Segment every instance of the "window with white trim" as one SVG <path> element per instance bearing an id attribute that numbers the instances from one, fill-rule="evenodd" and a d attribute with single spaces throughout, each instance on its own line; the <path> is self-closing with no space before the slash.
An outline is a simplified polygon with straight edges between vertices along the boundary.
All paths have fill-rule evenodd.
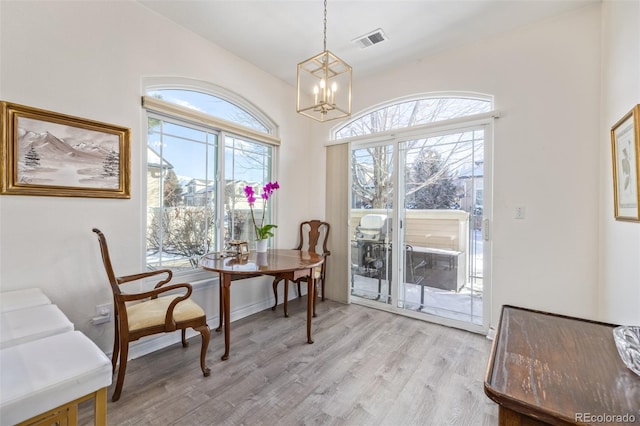
<path id="1" fill-rule="evenodd" d="M 434 140 L 423 137 L 420 132 L 426 133 L 425 125 L 440 124 L 449 121 L 471 119 L 482 114 L 491 113 L 493 105 L 492 98 L 486 95 L 460 94 L 446 95 L 436 93 L 427 95 L 419 95 L 390 102 L 359 114 L 351 120 L 334 131 L 334 138 L 361 142 L 374 140 L 382 134 L 388 137 L 413 139 L 408 144 L 417 152 L 419 158 L 417 163 L 422 169 L 405 178 L 417 180 L 409 185 L 413 188 L 405 199 L 408 208 L 463 208 L 471 211 L 476 204 L 482 205 L 483 195 L 482 185 L 475 180 L 475 197 L 459 195 L 467 192 L 454 186 L 451 181 L 455 180 L 458 186 L 470 179 L 468 169 L 478 170 L 482 169 L 483 159 L 474 157 L 473 166 L 466 165 L 472 152 L 467 152 L 462 147 L 462 141 L 482 139 L 477 132 L 469 132 L 464 128 L 468 125 L 461 123 L 455 152 L 446 155 L 429 145 Z M 362 159 L 356 157 L 352 158 L 353 184 L 353 205 L 367 208 L 386 206 L 387 200 L 380 198 L 380 187 L 375 192 L 371 184 L 372 176 L 377 176 L 378 184 L 391 185 L 390 154 L 383 148 L 367 148 Z M 446 145 L 451 143 L 451 136 L 439 136 L 438 145 Z M 449 170 L 442 169 L 442 163 L 447 160 Z M 457 159 L 456 163 L 450 162 L 453 158 Z M 455 164 L 466 164 L 465 168 Z M 429 197 L 425 196 L 426 191 L 430 193 Z M 381 175 L 387 178 L 381 180 Z"/>
<path id="2" fill-rule="evenodd" d="M 253 240 L 253 229 L 248 221 L 249 209 L 243 190 L 246 185 L 263 185 L 272 179 L 274 150 L 279 141 L 274 135 L 277 127 L 249 103 L 238 98 L 229 99 L 217 93 L 202 89 L 169 88 L 155 87 L 146 91 L 142 101 L 148 115 L 147 156 L 147 204 L 146 261 L 148 269 L 168 268 L 177 271 L 189 271 L 197 268 L 200 257 L 208 252 L 222 250 L 230 240 L 238 239 Z M 267 211 L 267 219 L 272 212 Z"/>

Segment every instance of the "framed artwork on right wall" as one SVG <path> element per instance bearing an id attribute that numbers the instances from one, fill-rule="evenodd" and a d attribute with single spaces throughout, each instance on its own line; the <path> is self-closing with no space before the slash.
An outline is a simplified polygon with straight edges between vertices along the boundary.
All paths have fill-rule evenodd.
<path id="1" fill-rule="evenodd" d="M 611 135 L 613 170 L 614 196 L 614 214 L 616 220 L 633 221 L 640 221 L 640 103 L 614 124 L 611 130 Z"/>

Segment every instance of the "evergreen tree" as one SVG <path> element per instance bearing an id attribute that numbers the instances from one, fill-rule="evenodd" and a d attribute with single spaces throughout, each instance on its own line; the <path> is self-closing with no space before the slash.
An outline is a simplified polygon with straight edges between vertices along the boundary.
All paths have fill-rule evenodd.
<path id="1" fill-rule="evenodd" d="M 163 185 L 164 187 L 163 199 L 164 201 L 164 206 L 169 207 L 178 206 L 182 200 L 182 194 L 183 190 L 181 185 L 175 172 L 171 168 L 165 177 Z"/>
<path id="2" fill-rule="evenodd" d="M 35 149 L 32 145 L 27 153 L 26 152 L 25 159 L 25 165 L 31 167 L 38 167 L 40 164 L 40 158 Z"/>
<path id="3" fill-rule="evenodd" d="M 428 149 L 422 151 L 417 159 L 416 159 L 410 172 L 411 177 L 410 181 L 416 189 L 413 193 L 411 202 L 408 202 L 413 209 L 448 209 L 457 208 L 458 199 L 457 194 L 456 187 L 445 166 L 440 154 L 433 150 Z"/>
<path id="4" fill-rule="evenodd" d="M 119 172 L 119 160 L 118 155 L 115 151 L 111 150 L 107 155 L 103 163 L 103 175 L 106 177 L 113 177 L 118 176 Z"/>

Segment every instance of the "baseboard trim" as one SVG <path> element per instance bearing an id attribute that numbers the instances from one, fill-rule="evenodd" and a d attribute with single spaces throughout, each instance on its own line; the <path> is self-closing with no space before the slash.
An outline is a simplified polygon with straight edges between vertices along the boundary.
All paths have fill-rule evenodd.
<path id="1" fill-rule="evenodd" d="M 181 332 L 177 331 L 173 333 L 166 333 L 147 337 L 132 343 L 129 349 L 129 360 L 138 358 L 148 354 L 180 342 L 181 338 Z M 264 310 L 272 306 L 273 301 L 270 297 L 255 303 L 237 308 L 230 311 L 231 321 L 232 322 Z M 219 326 L 220 319 L 219 315 L 207 317 L 207 322 L 212 331 Z M 187 330 L 187 339 L 200 335 L 200 334 L 191 329 Z M 112 353 L 106 354 L 111 357 Z"/>

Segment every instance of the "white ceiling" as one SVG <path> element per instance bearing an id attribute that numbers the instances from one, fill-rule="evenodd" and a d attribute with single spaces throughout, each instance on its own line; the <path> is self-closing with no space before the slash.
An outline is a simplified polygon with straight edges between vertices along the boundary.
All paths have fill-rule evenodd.
<path id="1" fill-rule="evenodd" d="M 376 74 L 404 63 L 412 63 L 441 51 L 501 33 L 575 9 L 600 2 L 600 0 L 408 0 L 382 1 L 327 0 L 327 49 L 352 66 L 354 77 Z M 282 80 L 295 85 L 297 64 L 323 51 L 323 0 L 251 0 L 138 0 L 145 6 L 246 60 Z M 389 40 L 362 50 L 351 41 L 378 28 L 383 30 Z"/>

